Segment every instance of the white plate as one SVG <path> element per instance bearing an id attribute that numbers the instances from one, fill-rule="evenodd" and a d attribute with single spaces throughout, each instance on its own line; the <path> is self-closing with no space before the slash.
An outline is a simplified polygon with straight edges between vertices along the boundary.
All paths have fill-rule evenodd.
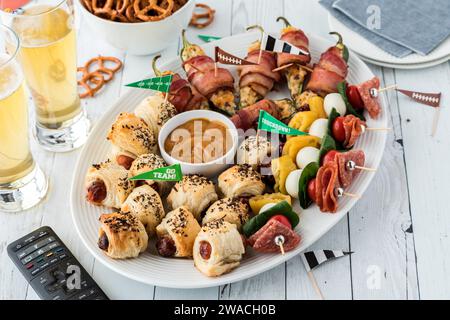
<path id="1" fill-rule="evenodd" d="M 96 259 L 114 271 L 132 279 L 148 284 L 166 287 L 181 288 L 198 288 L 216 286 L 238 281 L 251 277 L 273 268 L 300 253 L 310 246 L 335 225 L 353 206 L 357 200 L 353 198 L 346 198 L 339 201 L 340 210 L 334 214 L 321 213 L 315 205 L 307 210 L 301 211 L 297 202 L 295 206 L 297 212 L 301 212 L 300 217 L 300 223 L 296 230 L 302 236 L 302 242 L 296 249 L 283 256 L 279 254 L 257 254 L 249 250 L 245 256 L 240 266 L 230 273 L 216 278 L 208 278 L 195 269 L 192 260 L 172 259 L 160 257 L 154 253 L 154 244 L 152 243 L 148 252 L 135 259 L 123 260 L 113 260 L 104 255 L 97 246 L 97 238 L 99 225 L 98 216 L 110 210 L 93 206 L 85 200 L 84 177 L 90 165 L 104 160 L 108 153 L 110 146 L 105 138 L 110 127 L 119 112 L 125 111 L 132 112 L 139 102 L 151 93 L 147 91 L 138 89 L 132 89 L 118 100 L 116 104 L 105 114 L 93 130 L 89 139 L 81 152 L 73 177 L 71 193 L 71 207 L 74 224 L 83 242 Z M 366 152 L 367 166 L 377 168 L 383 155 L 387 133 L 381 132 L 368 132 L 359 139 L 356 148 L 361 148 Z M 248 45 L 259 37 L 256 33 L 232 36 L 216 42 L 203 45 L 208 55 L 212 55 L 214 46 L 218 45 L 225 50 L 242 57 L 246 55 Z M 360 83 L 373 77 L 372 71 L 358 58 L 352 55 L 349 62 L 349 74 L 347 79 L 351 83 Z M 348 191 L 352 193 L 363 194 L 373 177 L 373 173 L 363 172 L 354 182 Z M 310 36 L 311 53 L 316 62 L 322 51 L 326 50 L 332 43 L 314 36 Z M 378 120 L 368 120 L 368 126 L 375 127 L 386 127 L 388 118 L 386 104 L 383 99 L 383 112 Z M 161 68 L 161 70 L 169 69 L 184 75 L 179 59 L 176 59 Z M 274 92 L 268 97 L 276 99 L 290 96 L 286 88 L 279 92 Z"/>
<path id="2" fill-rule="evenodd" d="M 357 33 L 351 30 L 328 12 L 328 21 L 330 29 L 341 34 L 344 39 L 345 44 L 352 50 L 361 56 L 362 59 L 366 58 L 370 59 L 372 63 L 385 66 L 395 66 L 402 69 L 402 65 L 406 65 L 404 69 L 413 69 L 415 64 L 419 68 L 432 66 L 444 62 L 450 58 L 450 37 L 426 56 L 421 55 L 414 53 L 402 58 L 396 57 L 384 51 Z"/>
<path id="3" fill-rule="evenodd" d="M 383 67 L 394 68 L 398 69 L 411 70 L 415 70 L 420 69 L 427 68 L 444 63 L 450 60 L 450 55 L 443 58 L 428 62 L 417 64 L 394 64 L 377 61 L 361 55 L 358 55 L 361 59 L 369 63 Z"/>

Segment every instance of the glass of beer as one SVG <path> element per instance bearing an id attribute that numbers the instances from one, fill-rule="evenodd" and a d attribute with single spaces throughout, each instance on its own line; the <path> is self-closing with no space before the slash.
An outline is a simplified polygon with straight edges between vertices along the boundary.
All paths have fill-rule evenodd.
<path id="1" fill-rule="evenodd" d="M 83 145 L 87 138 L 89 132 L 90 124 L 82 107 L 78 93 L 77 77 L 76 40 L 74 24 L 74 5 L 73 0 L 62 0 L 57 1 L 37 0 L 31 1 L 17 9 L 3 9 L 2 20 L 19 36 L 21 47 L 18 57 L 24 73 L 28 88 L 34 101 L 36 118 L 35 135 L 41 146 L 48 150 L 56 152 L 63 152 L 72 150 Z"/>
<path id="2" fill-rule="evenodd" d="M 37 204 L 45 197 L 48 185 L 45 176 L 34 160 L 30 152 L 28 131 L 28 102 L 25 92 L 23 77 L 19 64 L 16 59 L 19 49 L 19 40 L 13 31 L 0 23 L 0 211 L 15 212 L 27 209 Z"/>

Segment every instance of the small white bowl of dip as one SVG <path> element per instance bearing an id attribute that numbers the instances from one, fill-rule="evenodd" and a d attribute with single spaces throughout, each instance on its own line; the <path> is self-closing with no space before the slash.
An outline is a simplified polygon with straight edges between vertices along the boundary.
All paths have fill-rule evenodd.
<path id="1" fill-rule="evenodd" d="M 181 113 L 169 120 L 161 129 L 158 138 L 159 149 L 164 160 L 170 165 L 180 163 L 183 174 L 200 174 L 210 178 L 215 177 L 235 163 L 235 156 L 238 145 L 238 132 L 232 121 L 224 115 L 214 111 L 204 110 L 194 110 Z M 173 148 L 174 152 L 168 152 L 166 149 L 166 140 L 172 136 L 172 131 L 193 120 L 206 120 L 214 123 L 218 122 L 225 127 L 228 134 L 225 134 L 226 146 L 223 150 L 223 155 L 218 157 L 210 161 L 200 162 L 201 159 L 208 159 L 208 155 L 200 157 L 198 153 L 200 149 L 196 149 L 197 152 L 192 153 L 192 144 L 186 145 L 188 139 L 181 139 L 184 143 L 185 150 L 191 149 L 190 154 L 186 155 L 186 159 L 180 160 L 184 157 L 177 156 L 173 153 L 181 149 L 183 145 L 174 143 L 178 149 Z M 186 160 L 191 154 L 195 154 L 195 158 L 194 162 Z M 183 137 L 189 138 L 186 131 L 177 131 L 177 133 L 183 133 Z M 215 135 L 213 141 L 220 141 L 215 139 L 224 135 Z M 197 135 L 198 142 L 202 142 L 203 135 L 199 139 Z M 202 149 L 206 154 L 208 149 Z M 190 134 L 191 139 L 194 139 L 192 134 Z"/>

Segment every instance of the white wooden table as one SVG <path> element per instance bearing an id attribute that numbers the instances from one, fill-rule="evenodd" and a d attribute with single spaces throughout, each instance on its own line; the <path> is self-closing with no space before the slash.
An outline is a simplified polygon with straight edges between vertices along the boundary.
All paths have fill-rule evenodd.
<path id="1" fill-rule="evenodd" d="M 374 73 L 380 77 L 384 85 L 397 83 L 400 87 L 427 92 L 443 91 L 441 119 L 436 136 L 432 138 L 430 134 L 434 110 L 412 102 L 408 98 L 391 93 L 389 97 L 390 125 L 393 129 L 389 135 L 383 160 L 369 189 L 347 217 L 314 245 L 315 249 L 342 249 L 354 251 L 353 255 L 322 266 L 314 272 L 325 297 L 331 299 L 450 299 L 450 210 L 448 206 L 450 169 L 450 133 L 449 118 L 450 67 L 448 62 L 432 68 L 414 71 L 406 71 L 370 66 Z M 317 299 L 316 295 L 309 281 L 299 256 L 278 267 L 248 280 L 224 286 L 198 290 L 177 290 L 145 285 L 125 278 L 111 271 L 95 260 L 81 242 L 73 226 L 69 206 L 69 191 L 72 173 L 79 151 L 63 154 L 52 154 L 41 149 L 33 142 L 33 154 L 50 179 L 50 190 L 46 201 L 30 211 L 17 214 L 0 213 L 0 299 L 38 299 L 36 295 L 6 255 L 7 243 L 43 225 L 48 225 L 53 228 L 112 299 Z M 199 33 L 208 35 L 225 36 L 244 32 L 246 25 L 261 24 L 270 32 L 278 32 L 281 26 L 274 20 L 281 15 L 287 17 L 294 25 L 302 27 L 306 32 L 329 37 L 326 13 L 315 0 L 201 0 L 212 5 L 216 10 L 216 19 L 212 25 L 201 31 L 189 29 L 189 38 L 195 40 L 194 35 Z M 124 71 L 97 97 L 83 102 L 90 117 L 94 122 L 127 90 L 123 85 L 141 78 L 149 73 L 152 56 L 136 57 L 117 50 L 101 40 L 81 22 L 78 37 L 79 65 L 100 54 L 116 56 L 124 61 Z M 178 43 L 162 52 L 164 61 L 174 58 L 180 48 Z"/>

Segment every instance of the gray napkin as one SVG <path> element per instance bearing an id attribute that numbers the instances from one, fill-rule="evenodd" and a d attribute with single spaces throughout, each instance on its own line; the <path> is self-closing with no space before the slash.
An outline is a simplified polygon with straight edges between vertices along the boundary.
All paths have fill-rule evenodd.
<path id="1" fill-rule="evenodd" d="M 383 50 L 397 57 L 401 58 L 406 56 L 412 53 L 412 50 L 399 45 L 380 36 L 359 25 L 337 9 L 333 8 L 333 5 L 336 0 L 320 0 L 319 3 L 330 12 L 333 16 L 350 29 L 354 31 Z"/>
<path id="2" fill-rule="evenodd" d="M 332 7 L 344 14 L 349 18 L 374 36 L 380 36 L 386 40 L 409 49 L 421 55 L 427 55 L 441 43 L 450 35 L 450 0 L 404 0 L 400 1 L 394 0 L 338 0 L 333 3 Z M 369 15 L 366 11 L 368 7 L 373 5 L 378 6 L 381 11 L 381 16 L 380 29 L 375 29 L 369 30 L 366 25 Z M 397 51 L 391 51 L 383 49 L 394 55 L 401 57 Z"/>

